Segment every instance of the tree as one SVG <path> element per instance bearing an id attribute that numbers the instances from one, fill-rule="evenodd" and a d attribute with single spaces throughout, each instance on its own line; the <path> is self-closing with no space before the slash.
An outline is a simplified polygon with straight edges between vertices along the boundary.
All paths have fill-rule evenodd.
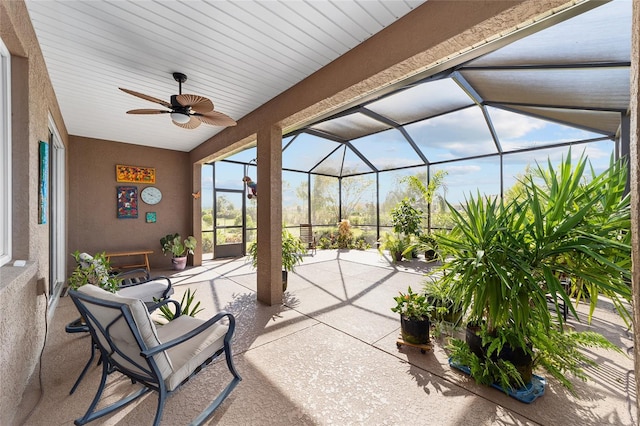
<path id="1" fill-rule="evenodd" d="M 365 195 L 369 192 L 375 181 L 365 176 L 362 175 L 358 176 L 354 176 L 342 179 L 342 189 L 341 193 L 342 197 L 342 210 L 341 219 L 348 219 L 358 211 L 366 209 L 366 204 L 362 205 L 361 201 Z M 369 222 L 370 225 L 375 222 Z"/>
<path id="2" fill-rule="evenodd" d="M 405 182 L 408 183 L 410 189 L 420 194 L 426 205 L 425 206 L 427 213 L 427 229 L 431 230 L 431 222 L 432 206 L 434 199 L 438 199 L 439 210 L 443 212 L 446 202 L 445 197 L 438 194 L 438 190 L 442 187 L 446 194 L 446 187 L 444 184 L 444 179 L 448 173 L 446 170 L 437 170 L 433 175 L 426 186 L 424 183 L 427 179 L 424 173 L 420 173 L 416 175 L 407 176 L 401 179 L 401 182 Z"/>

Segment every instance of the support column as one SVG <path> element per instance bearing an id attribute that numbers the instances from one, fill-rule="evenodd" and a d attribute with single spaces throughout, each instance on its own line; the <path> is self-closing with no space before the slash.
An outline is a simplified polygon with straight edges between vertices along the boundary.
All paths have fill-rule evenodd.
<path id="1" fill-rule="evenodd" d="M 257 131 L 257 183 L 258 187 L 257 206 L 257 241 L 258 245 L 257 280 L 257 300 L 265 304 L 273 305 L 282 303 L 282 161 L 282 128 L 274 125 Z"/>
<path id="2" fill-rule="evenodd" d="M 634 343 L 634 351 L 636 391 L 636 405 L 640 409 L 640 358 L 640 2 L 633 2 L 632 13 L 631 79 L 630 90 L 630 166 L 631 176 L 630 180 L 631 198 L 632 267 L 632 296 Z"/>
<path id="3" fill-rule="evenodd" d="M 192 173 L 193 178 L 192 183 L 192 194 L 200 194 L 200 196 L 193 196 L 192 219 L 192 234 L 198 241 L 193 257 L 193 266 L 202 266 L 202 250 L 203 244 L 202 235 L 202 213 L 201 198 L 202 192 L 201 183 L 202 163 L 194 163 Z"/>

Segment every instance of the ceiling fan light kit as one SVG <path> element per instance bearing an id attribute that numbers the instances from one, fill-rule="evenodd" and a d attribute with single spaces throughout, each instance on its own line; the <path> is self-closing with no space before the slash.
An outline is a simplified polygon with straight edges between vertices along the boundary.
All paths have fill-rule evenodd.
<path id="1" fill-rule="evenodd" d="M 176 112 L 172 112 L 170 115 L 171 119 L 176 122 L 181 124 L 185 124 L 189 122 L 191 118 L 187 115 L 182 113 Z"/>
<path id="2" fill-rule="evenodd" d="M 118 88 L 128 94 L 162 105 L 169 110 L 153 109 L 138 109 L 127 111 L 127 114 L 170 114 L 173 124 L 179 127 L 190 129 L 196 128 L 202 123 L 215 126 L 233 126 L 237 123 L 225 114 L 214 110 L 214 106 L 211 100 L 202 96 L 191 94 L 182 94 L 182 84 L 187 80 L 187 76 L 182 73 L 175 72 L 172 77 L 179 83 L 179 94 L 171 96 L 169 102 L 147 95 L 127 89 Z"/>

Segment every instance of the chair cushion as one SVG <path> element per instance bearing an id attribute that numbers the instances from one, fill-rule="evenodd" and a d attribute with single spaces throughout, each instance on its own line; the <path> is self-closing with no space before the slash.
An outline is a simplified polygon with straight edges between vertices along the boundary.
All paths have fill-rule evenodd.
<path id="1" fill-rule="evenodd" d="M 165 383 L 169 391 L 173 390 L 199 366 L 224 346 L 224 337 L 229 327 L 219 323 L 215 323 L 202 333 L 166 351 L 173 367 L 173 373 L 165 377 Z M 186 315 L 182 315 L 157 329 L 157 334 L 160 342 L 164 343 L 183 335 L 203 324 L 206 321 Z"/>
<path id="2" fill-rule="evenodd" d="M 94 285 L 86 285 L 79 288 L 78 292 L 106 301 L 113 302 L 128 306 L 132 314 L 133 319 L 143 341 L 147 348 L 152 348 L 160 345 L 156 328 L 149 315 L 146 305 L 139 299 L 124 297 L 119 294 L 111 293 Z M 124 316 L 109 328 L 109 335 L 116 347 L 140 366 L 148 367 L 146 360 L 140 353 L 142 349 L 136 340 Z M 96 318 L 99 323 L 107 325 L 120 314 L 120 310 L 85 303 L 87 308 Z M 173 371 L 170 360 L 165 351 L 153 356 L 162 378 L 170 375 Z M 127 368 L 142 374 L 148 375 L 148 372 L 143 372 L 140 367 L 127 360 L 121 355 L 113 354 L 113 359 Z M 99 336 L 102 345 L 108 348 L 109 346 L 105 339 Z"/>
<path id="3" fill-rule="evenodd" d="M 136 299 L 140 299 L 146 303 L 152 303 L 161 300 L 165 291 L 169 285 L 169 282 L 165 279 L 160 280 L 154 280 L 122 288 L 121 288 L 116 292 L 121 296 Z M 169 295 L 173 293 L 173 289 L 171 289 Z"/>

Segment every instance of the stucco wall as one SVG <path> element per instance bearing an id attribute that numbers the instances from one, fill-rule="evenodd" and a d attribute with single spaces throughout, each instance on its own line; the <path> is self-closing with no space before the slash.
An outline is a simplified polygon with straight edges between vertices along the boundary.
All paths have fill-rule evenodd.
<path id="1" fill-rule="evenodd" d="M 71 136 L 69 146 L 69 163 L 68 248 L 70 253 L 76 250 L 92 253 L 104 251 L 117 251 L 146 249 L 155 251 L 149 258 L 152 267 L 170 267 L 170 256 L 165 256 L 161 253 L 159 239 L 167 234 L 178 232 L 184 237 L 191 234 L 191 212 L 194 199 L 191 194 L 191 167 L 188 153 L 94 139 Z M 116 218 L 116 186 L 131 185 L 138 187 L 138 219 Z M 156 168 L 156 184 L 152 185 L 117 182 L 115 169 L 117 164 Z M 140 191 L 147 186 L 155 186 L 162 191 L 162 200 L 157 205 L 146 205 L 140 198 Z M 145 212 L 156 212 L 157 223 L 146 223 Z M 69 255 L 68 274 L 74 268 L 73 259 Z"/>
<path id="2" fill-rule="evenodd" d="M 37 293 L 37 280 L 42 278 L 48 281 L 49 269 L 49 225 L 40 225 L 37 220 L 38 168 L 38 140 L 48 141 L 48 115 L 52 116 L 60 133 L 63 144 L 67 143 L 67 134 L 36 38 L 23 2 L 0 0 L 0 37 L 11 54 L 12 125 L 13 205 L 13 258 L 29 260 L 28 266 L 20 268 L 6 265 L 0 269 L 0 300 L 2 304 L 0 311 L 0 369 L 2 380 L 2 390 L 0 394 L 0 425 L 10 425 L 16 422 L 15 416 L 23 394 L 32 377 L 36 378 L 40 353 L 45 341 L 47 310 L 47 300 L 44 295 Z"/>

